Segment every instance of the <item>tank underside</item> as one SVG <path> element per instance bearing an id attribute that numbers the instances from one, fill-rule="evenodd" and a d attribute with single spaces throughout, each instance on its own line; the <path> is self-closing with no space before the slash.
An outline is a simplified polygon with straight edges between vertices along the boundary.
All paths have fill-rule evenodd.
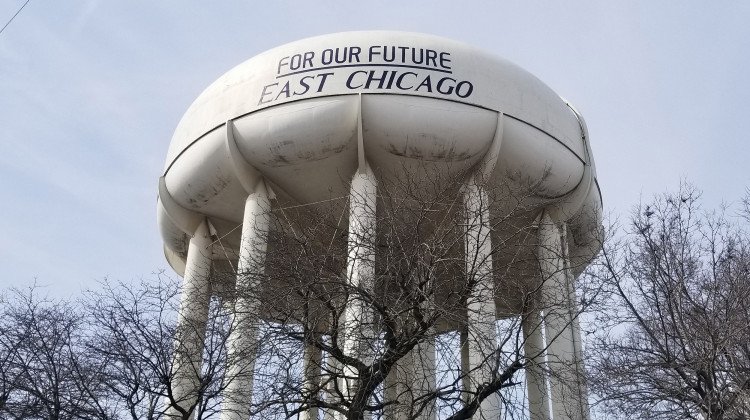
<path id="1" fill-rule="evenodd" d="M 236 266 L 246 191 L 236 169 L 236 160 L 251 168 L 251 176 L 266 179 L 279 199 L 271 205 L 278 209 L 303 205 L 313 206 L 319 213 L 345 215 L 339 222 L 345 229 L 349 216 L 340 206 L 346 206 L 350 180 L 363 157 L 384 184 L 424 184 L 423 190 L 437 182 L 458 184 L 470 176 L 490 150 L 496 135 L 502 136 L 495 166 L 488 181 L 497 196 L 491 204 L 492 219 L 499 221 L 492 233 L 492 242 L 524 241 L 516 236 L 523 230 L 527 238 L 536 238 L 532 224 L 544 208 L 568 203 L 573 194 L 585 196 L 575 214 L 559 213 L 571 221 L 570 250 L 578 258 L 573 265 L 578 272 L 598 249 L 596 231 L 601 203 L 597 185 L 586 170 L 585 149 L 581 157 L 572 149 L 543 131 L 511 116 L 471 105 L 429 98 L 383 94 L 371 95 L 344 95 L 313 99 L 266 109 L 240 117 L 211 131 L 185 149 L 169 167 L 163 179 L 170 200 L 189 212 L 207 217 L 221 241 L 221 247 L 214 248 L 214 261 L 229 260 L 231 266 Z M 515 290 L 517 295 L 535 287 L 538 268 L 533 265 L 533 243 L 520 243 L 497 250 L 495 263 L 506 275 L 495 279 L 500 290 Z M 165 207 L 160 204 L 159 217 L 168 260 L 179 274 L 183 272 L 189 237 L 170 216 Z M 498 316 L 517 312 L 520 300 L 511 296 L 498 296 Z M 340 248 L 342 258 L 347 254 L 344 243 Z M 229 136 L 237 148 L 226 146 Z M 298 220 L 288 220 L 292 224 L 303 223 Z M 570 118 L 577 118 L 571 109 Z"/>

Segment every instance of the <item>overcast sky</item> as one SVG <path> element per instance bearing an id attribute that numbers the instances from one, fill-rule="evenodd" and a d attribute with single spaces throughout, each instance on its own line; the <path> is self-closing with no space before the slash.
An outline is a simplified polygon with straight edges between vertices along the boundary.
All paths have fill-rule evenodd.
<path id="1" fill-rule="evenodd" d="M 294 40 L 332 32 L 378 29 L 424 32 L 464 41 L 511 60 L 537 76 L 578 108 L 587 120 L 606 210 L 624 215 L 640 200 L 677 187 L 682 177 L 702 188 L 708 205 L 738 200 L 750 184 L 748 133 L 750 122 L 750 2 L 660 1 L 528 1 L 524 2 L 394 1 L 233 1 L 137 0 L 117 1 L 77 0 L 33 0 L 0 35 L 0 284 L 0 289 L 36 282 L 56 294 L 75 294 L 106 277 L 127 282 L 166 268 L 155 220 L 157 186 L 171 136 L 182 114 L 201 91 L 231 67 L 263 51 Z M 0 0 L 0 27 L 12 17 L 26 0 Z"/>

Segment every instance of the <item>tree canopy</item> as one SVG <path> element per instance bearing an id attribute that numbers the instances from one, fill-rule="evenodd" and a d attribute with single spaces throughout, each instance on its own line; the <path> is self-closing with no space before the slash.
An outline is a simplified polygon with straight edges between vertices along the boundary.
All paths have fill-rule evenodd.
<path id="1" fill-rule="evenodd" d="M 738 214 L 725 209 L 711 210 L 702 208 L 700 191 L 684 183 L 677 192 L 664 194 L 636 207 L 624 232 L 620 234 L 613 229 L 596 263 L 589 272 L 605 289 L 607 298 L 595 314 L 594 330 L 588 341 L 590 384 L 602 411 L 624 418 L 673 419 L 745 419 L 750 417 L 750 246 L 748 208 Z"/>

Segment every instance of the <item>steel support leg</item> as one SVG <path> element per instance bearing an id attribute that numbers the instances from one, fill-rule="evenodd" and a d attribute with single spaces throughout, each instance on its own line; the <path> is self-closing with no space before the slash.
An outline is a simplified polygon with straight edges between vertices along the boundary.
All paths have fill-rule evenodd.
<path id="1" fill-rule="evenodd" d="M 350 191 L 347 274 L 349 289 L 349 295 L 344 320 L 344 352 L 348 355 L 359 359 L 365 363 L 370 363 L 376 346 L 377 334 L 373 326 L 374 319 L 369 299 L 373 292 L 376 222 L 376 179 L 368 165 L 353 176 Z M 345 378 L 340 385 L 345 398 L 353 398 L 357 392 L 359 384 L 357 380 L 358 372 L 354 366 L 345 366 L 343 370 Z"/>
<path id="2" fill-rule="evenodd" d="M 226 382 L 221 416 L 221 420 L 249 420 L 252 401 L 253 380 L 258 332 L 258 314 L 260 307 L 259 293 L 262 287 L 269 226 L 270 201 L 262 181 L 253 193 L 248 196 L 245 203 L 241 243 L 236 284 L 236 292 L 232 328 L 230 332 L 228 347 Z"/>
<path id="3" fill-rule="evenodd" d="M 570 270 L 565 239 L 565 225 L 556 225 L 546 213 L 542 218 L 539 228 L 540 245 L 538 256 L 543 278 L 542 304 L 545 315 L 545 325 L 548 349 L 552 411 L 555 420 L 587 420 L 589 416 L 588 403 L 584 384 L 582 357 L 580 350 L 580 333 L 577 329 L 576 312 L 577 310 L 573 280 Z"/>
<path id="4" fill-rule="evenodd" d="M 212 249 L 208 223 L 205 219 L 199 225 L 189 243 L 188 251 L 178 318 L 177 330 L 174 347 L 171 389 L 172 395 L 168 400 L 167 418 L 182 418 L 181 412 L 175 405 L 186 411 L 194 410 L 198 400 L 201 376 L 201 365 L 210 300 L 210 287 L 209 280 L 211 268 Z"/>
<path id="5" fill-rule="evenodd" d="M 474 183 L 467 183 L 465 187 L 464 197 L 466 232 L 466 265 L 467 279 L 473 287 L 467 302 L 467 317 L 469 373 L 471 388 L 469 392 L 474 393 L 482 386 L 492 381 L 497 367 L 497 343 L 495 293 L 492 263 L 492 249 L 489 224 L 489 203 L 487 195 L 482 187 Z M 474 417 L 478 419 L 499 419 L 501 411 L 501 399 L 499 393 L 494 393 L 484 399 Z"/>
<path id="6" fill-rule="evenodd" d="M 549 399 L 549 395 L 547 385 L 547 371 L 545 359 L 545 351 L 544 338 L 542 332 L 542 321 L 539 311 L 533 310 L 522 320 L 523 326 L 524 340 L 524 351 L 528 364 L 525 370 L 526 376 L 527 393 L 530 413 L 530 420 L 550 420 Z"/>

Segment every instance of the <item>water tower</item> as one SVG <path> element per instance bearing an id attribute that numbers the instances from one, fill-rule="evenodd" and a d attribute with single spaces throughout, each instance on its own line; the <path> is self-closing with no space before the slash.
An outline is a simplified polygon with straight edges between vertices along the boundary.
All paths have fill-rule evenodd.
<path id="1" fill-rule="evenodd" d="M 577 110 L 532 75 L 513 64 L 464 44 L 428 35 L 397 32 L 356 32 L 327 35 L 298 41 L 265 52 L 232 69 L 207 88 L 185 113 L 172 138 L 163 175 L 159 182 L 158 221 L 167 261 L 185 279 L 178 323 L 183 326 L 205 324 L 215 273 L 270 270 L 262 265 L 273 228 L 267 215 L 281 207 L 313 205 L 342 197 L 346 212 L 340 220 L 349 235 L 341 254 L 347 283 L 360 288 L 372 288 L 379 261 L 367 240 L 378 241 L 377 206 L 383 203 L 382 185 L 409 176 L 409 182 L 429 182 L 436 176 L 463 181 L 450 198 L 466 222 L 460 254 L 472 279 L 471 301 L 460 310 L 466 340 L 463 351 L 464 389 L 478 388 L 495 374 L 483 364 L 498 346 L 495 321 L 512 311 L 502 297 L 511 284 L 543 284 L 539 299 L 561 304 L 565 310 L 539 310 L 524 323 L 523 346 L 527 355 L 536 355 L 526 369 L 528 411 L 532 419 L 588 419 L 574 280 L 599 248 L 601 197 L 585 124 Z M 515 257 L 492 245 L 506 241 L 509 233 L 487 222 L 520 203 L 535 238 L 527 241 L 526 260 L 533 259 L 536 275 L 518 270 L 503 278 L 493 275 L 493 266 Z M 268 315 L 268 309 L 238 293 L 233 303 L 237 328 L 231 332 L 231 348 L 237 351 L 255 346 L 258 320 Z M 223 418 L 246 418 L 252 400 L 252 373 L 248 379 L 240 375 L 226 388 Z M 190 373 L 200 361 L 203 343 L 201 328 L 193 328 L 178 339 L 189 342 L 187 359 L 174 362 L 186 375 L 174 392 L 189 403 Z M 344 350 L 357 353 L 356 331 L 367 329 L 370 307 L 351 301 L 342 315 Z M 435 387 L 435 347 L 416 345 L 410 360 L 419 360 L 427 387 Z M 485 397 L 473 418 L 500 418 L 502 405 L 498 392 Z M 493 201 L 490 185 L 507 185 L 525 193 L 512 204 Z M 237 291 L 264 288 L 263 278 L 246 279 L 239 275 L 230 286 Z M 300 418 L 336 417 L 340 414 L 314 408 L 300 414 Z M 253 370 L 253 364 L 230 359 L 227 373 Z M 333 360 L 313 347 L 304 361 Z M 447 331 L 460 327 L 446 320 L 435 327 Z M 435 410 L 425 410 L 418 418 L 436 418 Z M 385 410 L 384 417 L 402 418 Z"/>

